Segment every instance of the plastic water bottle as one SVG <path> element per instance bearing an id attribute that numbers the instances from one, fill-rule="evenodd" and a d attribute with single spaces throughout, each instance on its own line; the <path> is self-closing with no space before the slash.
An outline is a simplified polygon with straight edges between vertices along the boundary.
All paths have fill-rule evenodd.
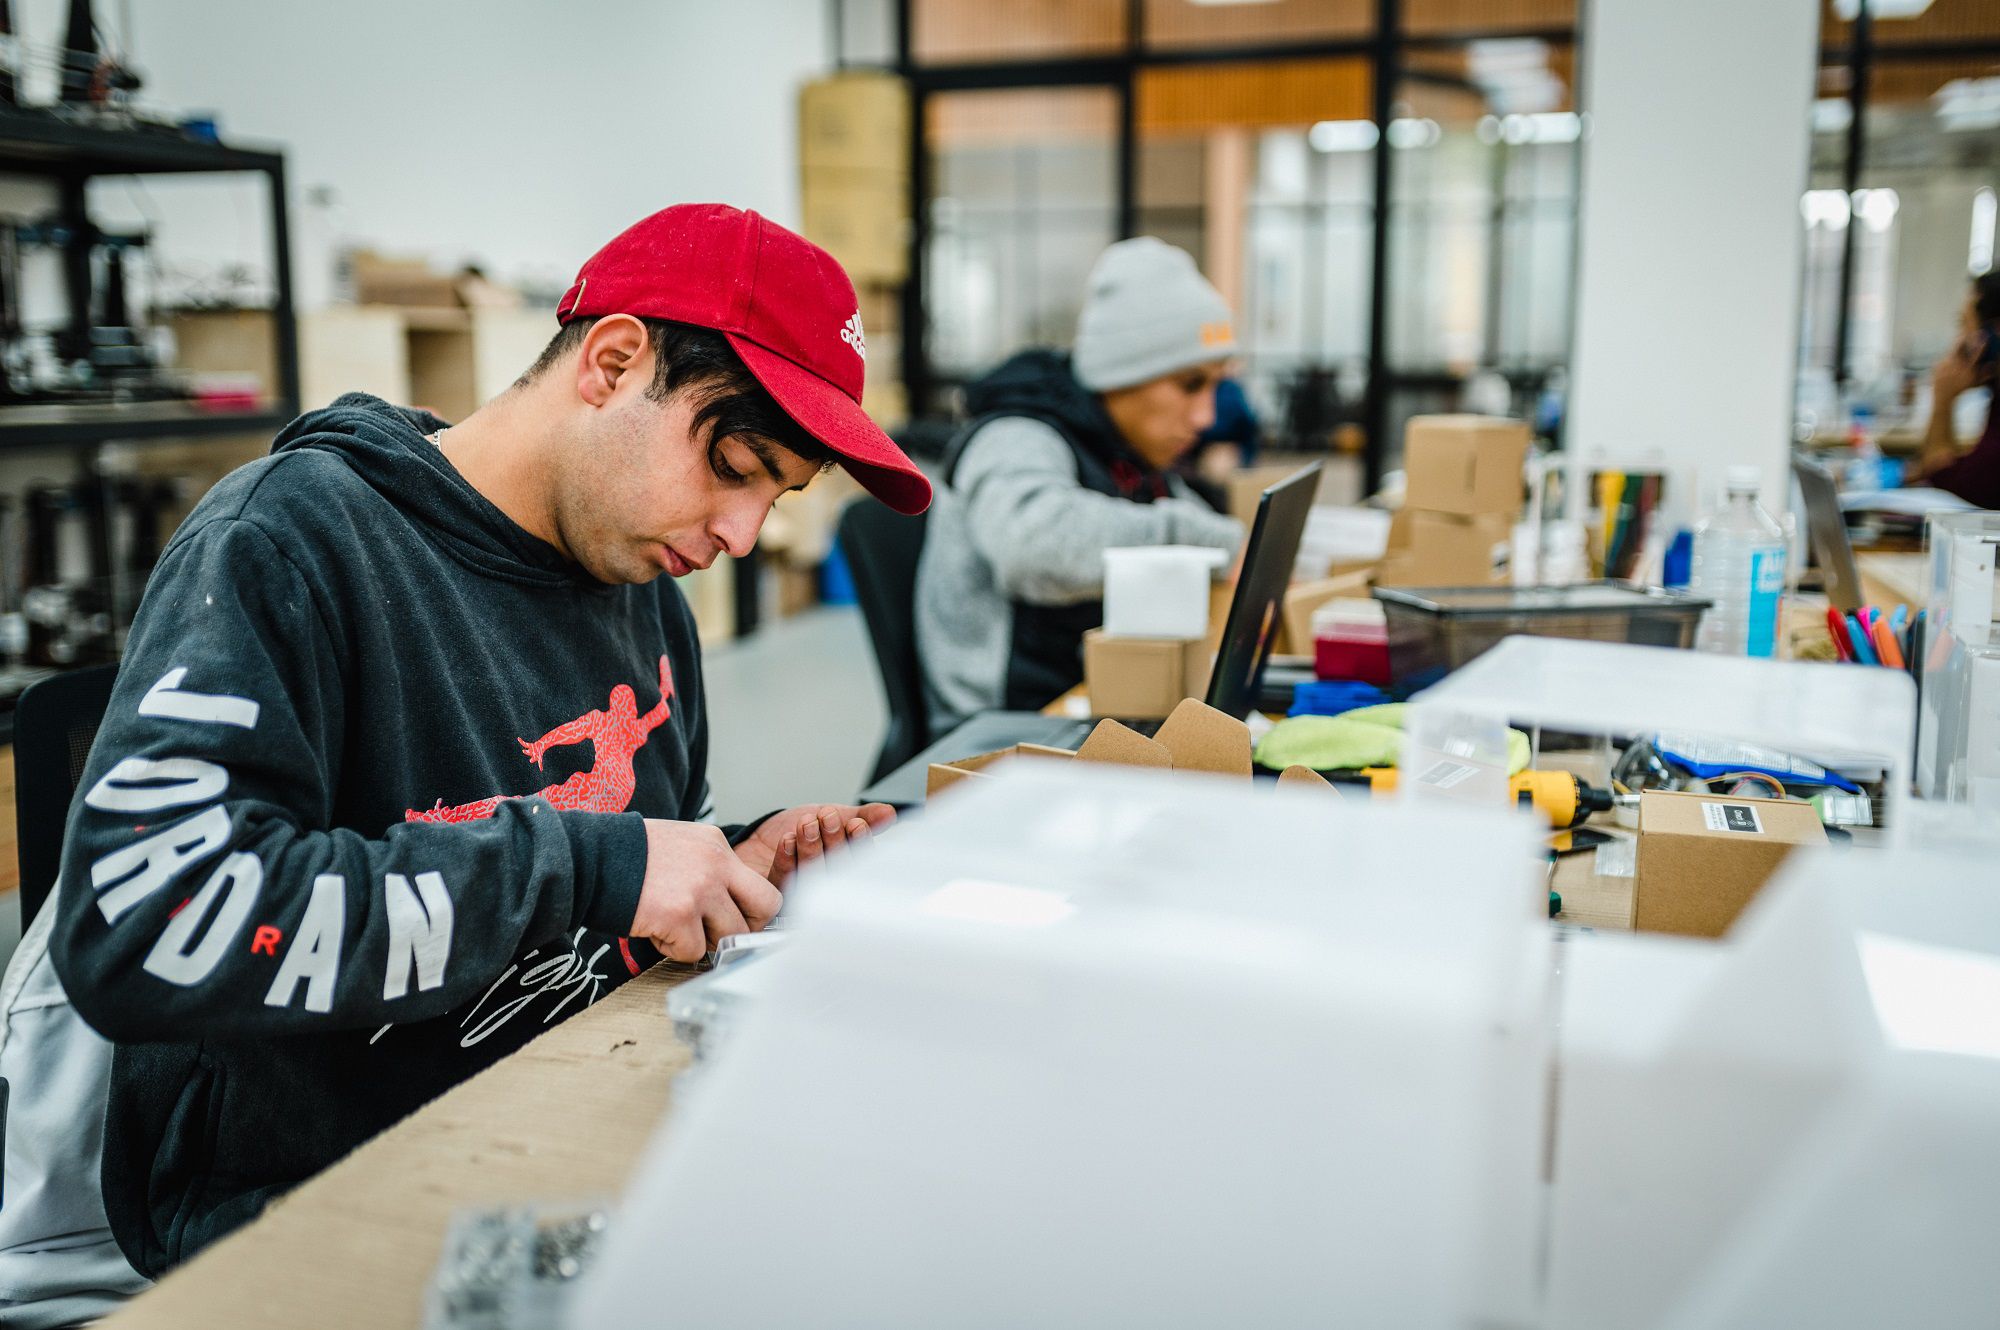
<path id="1" fill-rule="evenodd" d="M 1785 585 L 1787 550 L 1782 528 L 1755 500 L 1761 485 L 1761 471 L 1755 466 L 1738 466 L 1728 469 L 1725 505 L 1696 526 L 1689 591 L 1713 602 L 1700 624 L 1696 646 L 1703 651 L 1766 657 L 1776 656 L 1782 594 Z"/>

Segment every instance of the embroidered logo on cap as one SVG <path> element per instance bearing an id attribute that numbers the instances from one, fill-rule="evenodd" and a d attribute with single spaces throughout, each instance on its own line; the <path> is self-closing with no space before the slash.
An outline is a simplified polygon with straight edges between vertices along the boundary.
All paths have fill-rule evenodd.
<path id="1" fill-rule="evenodd" d="M 861 319 L 858 310 L 851 315 L 841 330 L 841 339 L 850 345 L 865 362 L 866 352 Z"/>
<path id="2" fill-rule="evenodd" d="M 1208 347 L 1226 344 L 1234 340 L 1232 324 L 1225 322 L 1211 322 L 1202 324 L 1200 331 L 1200 338 L 1203 346 Z"/>

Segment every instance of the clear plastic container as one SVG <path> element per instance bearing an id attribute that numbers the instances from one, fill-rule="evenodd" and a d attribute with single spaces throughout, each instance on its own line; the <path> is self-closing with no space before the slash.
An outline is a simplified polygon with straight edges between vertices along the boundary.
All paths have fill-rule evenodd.
<path id="1" fill-rule="evenodd" d="M 1756 466 L 1730 467 L 1725 505 L 1696 527 L 1689 592 L 1711 602 L 1696 637 L 1697 650 L 1768 658 L 1777 655 L 1788 551 L 1782 528 L 1756 501 L 1762 475 Z"/>

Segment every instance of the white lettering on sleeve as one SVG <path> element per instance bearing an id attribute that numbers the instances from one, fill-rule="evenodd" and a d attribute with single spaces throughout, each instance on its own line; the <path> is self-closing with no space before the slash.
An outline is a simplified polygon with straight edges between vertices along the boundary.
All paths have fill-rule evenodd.
<path id="1" fill-rule="evenodd" d="M 219 765 L 193 758 L 149 759 L 129 756 L 119 762 L 89 790 L 85 797 L 86 805 L 102 811 L 139 813 L 209 801 L 225 791 L 230 780 L 227 771 Z"/>
<path id="2" fill-rule="evenodd" d="M 450 951 L 454 909 L 440 873 L 433 871 L 416 874 L 414 893 L 408 877 L 393 873 L 385 875 L 384 886 L 389 935 L 387 968 L 383 993 L 384 999 L 398 999 L 407 993 L 411 968 L 416 970 L 418 991 L 429 991 L 442 986 Z"/>
<path id="3" fill-rule="evenodd" d="M 93 863 L 90 872 L 92 886 L 98 891 L 97 904 L 108 923 L 114 923 L 125 912 L 161 887 L 186 867 L 225 846 L 232 830 L 229 815 L 223 806 L 217 805 L 172 825 L 151 836 L 108 853 Z"/>
<path id="4" fill-rule="evenodd" d="M 166 672 L 145 694 L 137 708 L 140 715 L 233 725 L 248 729 L 255 727 L 261 708 L 256 702 L 226 694 L 209 694 L 180 691 L 179 686 L 188 673 L 187 667 L 175 667 Z"/>
<path id="5" fill-rule="evenodd" d="M 183 987 L 203 981 L 217 966 L 247 920 L 262 885 L 262 864 L 249 853 L 235 852 L 226 857 L 195 896 L 169 922 L 144 961 L 143 968 L 158 977 Z M 197 946 L 190 952 L 189 945 L 204 922 L 210 923 Z M 211 921 L 206 920 L 211 906 L 226 888 L 227 892 Z"/>
<path id="6" fill-rule="evenodd" d="M 316 876 L 307 906 L 265 1000 L 266 1006 L 289 1007 L 300 979 L 306 980 L 305 1010 L 322 1013 L 330 1010 L 337 978 L 345 915 L 344 878 L 334 873 Z"/>

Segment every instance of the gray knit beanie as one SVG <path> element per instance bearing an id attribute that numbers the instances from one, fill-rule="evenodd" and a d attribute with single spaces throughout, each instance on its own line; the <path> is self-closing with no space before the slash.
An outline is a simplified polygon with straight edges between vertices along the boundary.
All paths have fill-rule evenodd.
<path id="1" fill-rule="evenodd" d="M 1189 253 L 1153 237 L 1138 237 L 1113 244 L 1100 256 L 1089 274 L 1085 302 L 1079 318 L 1072 359 L 1074 375 L 1085 388 L 1097 393 L 1134 386 L 1178 371 L 1228 357 L 1237 351 L 1229 307 L 1218 291 L 1201 275 Z"/>

